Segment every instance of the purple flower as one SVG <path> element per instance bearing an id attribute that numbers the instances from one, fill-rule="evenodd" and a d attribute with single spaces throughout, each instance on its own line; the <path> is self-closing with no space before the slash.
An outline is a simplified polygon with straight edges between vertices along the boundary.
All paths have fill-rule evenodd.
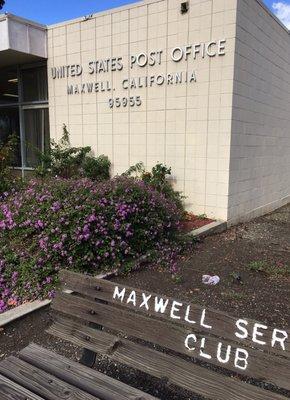
<path id="1" fill-rule="evenodd" d="M 16 271 L 15 270 L 12 274 L 12 281 L 14 281 L 14 282 L 18 279 L 19 273 Z"/>
<path id="2" fill-rule="evenodd" d="M 0 300 L 0 313 L 3 313 L 5 310 L 6 312 L 7 306 L 3 300 Z"/>
<path id="3" fill-rule="evenodd" d="M 54 212 L 58 212 L 56 211 L 60 210 L 61 206 L 61 203 L 58 201 L 57 201 L 55 202 L 54 202 L 51 208 L 51 210 Z"/>
<path id="4" fill-rule="evenodd" d="M 38 219 L 34 225 L 36 229 L 41 229 L 45 226 L 44 225 L 43 221 L 39 220 Z"/>
<path id="5" fill-rule="evenodd" d="M 9 308 L 9 298 L 12 306 L 15 300 L 18 304 L 24 301 L 46 296 L 53 297 L 57 273 L 62 268 L 72 268 L 91 273 L 106 268 L 120 266 L 138 259 L 141 255 L 149 253 L 156 254 L 156 266 L 165 265 L 171 273 L 177 273 L 177 258 L 182 249 L 174 240 L 181 215 L 175 203 L 146 183 L 128 177 L 118 177 L 102 183 L 91 181 L 87 179 L 64 179 L 58 178 L 45 181 L 45 183 L 33 180 L 26 187 L 0 199 L 0 239 L 11 252 L 6 255 L 0 252 L 0 297 L 1 301 L 0 310 Z M 23 240 L 23 249 L 19 249 L 19 240 Z"/>
<path id="6" fill-rule="evenodd" d="M 55 290 L 52 290 L 48 292 L 48 297 L 51 299 L 55 297 L 55 292 L 56 294 Z"/>

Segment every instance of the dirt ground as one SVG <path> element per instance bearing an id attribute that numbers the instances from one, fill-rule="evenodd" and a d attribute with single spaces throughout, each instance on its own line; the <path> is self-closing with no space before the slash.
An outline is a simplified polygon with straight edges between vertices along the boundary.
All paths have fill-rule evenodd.
<path id="1" fill-rule="evenodd" d="M 201 304 L 225 311 L 237 317 L 248 317 L 281 329 L 289 328 L 290 280 L 290 204 L 272 213 L 245 224 L 241 224 L 230 229 L 223 233 L 209 237 L 196 244 L 195 251 L 182 261 L 181 280 L 177 282 L 173 280 L 169 273 L 163 271 L 147 270 L 140 271 L 125 277 L 114 277 L 115 281 L 179 299 Z M 32 341 L 70 358 L 77 360 L 81 353 L 79 349 L 69 343 L 50 337 L 45 331 L 53 321 L 49 306 L 9 325 L 0 331 L 0 360 L 10 355 L 14 355 Z M 163 387 L 161 383 L 144 375 L 99 358 L 96 367 L 109 375 L 122 380 L 163 400 L 197 400 L 198 397 L 170 388 Z M 221 282 L 215 286 L 206 286 L 201 282 L 203 274 L 218 275 Z"/>
<path id="2" fill-rule="evenodd" d="M 262 322 L 282 328 L 289 327 L 290 321 L 290 204 L 270 214 L 259 218 L 250 222 L 233 227 L 223 233 L 206 238 L 201 242 L 197 244 L 194 252 L 189 258 L 184 260 L 181 270 L 181 283 L 175 283 L 169 273 L 162 271 L 141 271 L 125 277 L 115 277 L 115 281 L 172 297 L 178 299 L 197 303 L 227 312 L 237 317 L 252 318 Z M 207 286 L 202 283 L 202 274 L 216 275 L 220 276 L 220 283 L 215 286 Z"/>

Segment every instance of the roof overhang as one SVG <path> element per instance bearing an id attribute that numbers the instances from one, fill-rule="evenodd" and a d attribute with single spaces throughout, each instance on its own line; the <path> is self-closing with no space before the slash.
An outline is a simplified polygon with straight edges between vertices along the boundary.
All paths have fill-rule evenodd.
<path id="1" fill-rule="evenodd" d="M 38 24 L 28 20 L 17 17 L 11 14 L 2 14 L 0 17 L 0 68 L 6 66 L 33 62 L 47 59 L 47 30 L 46 26 Z"/>

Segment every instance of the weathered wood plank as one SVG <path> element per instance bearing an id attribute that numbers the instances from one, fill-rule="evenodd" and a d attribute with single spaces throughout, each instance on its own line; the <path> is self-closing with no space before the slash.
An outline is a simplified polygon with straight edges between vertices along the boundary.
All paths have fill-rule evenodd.
<path id="1" fill-rule="evenodd" d="M 87 275 L 75 273 L 70 271 L 62 270 L 60 273 L 60 278 L 63 285 L 66 288 L 82 294 L 92 299 L 96 298 L 107 301 L 113 304 L 120 306 L 160 319 L 164 319 L 170 322 L 173 322 L 170 316 L 170 307 L 167 307 L 163 313 L 154 311 L 154 301 L 155 297 L 164 299 L 165 303 L 168 299 L 168 304 L 172 304 L 173 300 L 168 297 L 159 295 L 146 291 L 129 287 L 125 285 L 98 279 Z M 237 319 L 225 313 L 210 308 L 206 308 L 206 324 L 210 325 L 214 328 L 210 331 L 197 323 L 193 326 L 196 333 L 215 335 L 217 337 L 227 339 L 245 346 L 254 347 L 274 355 L 275 354 L 290 358 L 289 339 L 290 341 L 290 331 L 284 327 L 277 327 L 285 330 L 289 336 L 286 342 L 286 348 L 285 352 L 278 344 L 275 348 L 271 348 L 271 337 L 273 328 L 269 328 L 264 334 L 263 340 L 267 341 L 265 346 L 258 343 L 253 343 L 252 339 L 250 336 L 245 339 L 240 339 L 234 334 L 237 331 L 236 324 Z M 142 293 L 148 296 L 152 296 L 148 302 L 150 307 L 148 312 L 145 307 L 140 308 L 140 306 L 135 307 L 131 302 L 123 301 L 122 303 L 113 299 L 113 295 L 115 286 L 126 289 L 126 293 L 130 294 L 133 289 L 136 294 L 137 298 L 142 299 Z M 199 320 L 205 307 L 191 303 L 186 303 L 178 300 L 179 303 L 183 305 L 183 309 L 190 306 L 190 319 Z M 253 332 L 253 328 L 257 321 L 240 316 L 247 320 L 247 328 L 249 332 Z M 183 318 L 174 320 L 174 324 L 189 326 Z"/>
<path id="2" fill-rule="evenodd" d="M 177 357 L 173 357 L 127 340 L 119 338 L 105 332 L 91 329 L 75 322 L 62 320 L 56 323 L 47 331 L 51 334 L 70 341 L 79 346 L 94 350 L 107 356 L 112 360 L 128 365 L 158 378 L 166 378 L 170 383 L 186 389 L 212 400 L 286 400 L 286 397 L 259 388 L 241 381 L 235 378 L 230 378 L 197 365 Z"/>
<path id="3" fill-rule="evenodd" d="M 245 371 L 235 366 L 235 356 L 237 349 L 235 343 L 231 342 L 223 343 L 222 352 L 218 354 L 218 346 L 221 341 L 208 335 L 201 336 L 197 334 L 198 343 L 193 345 L 197 349 L 193 351 L 188 350 L 185 345 L 185 340 L 188 335 L 194 333 L 193 330 L 181 325 L 170 324 L 164 321 L 150 318 L 139 314 L 133 313 L 126 309 L 118 309 L 112 306 L 65 294 L 59 294 L 53 303 L 53 309 L 69 316 L 73 315 L 82 319 L 105 326 L 105 327 L 119 331 L 127 335 L 142 339 L 191 357 L 195 357 L 201 360 L 259 380 L 263 380 L 284 388 L 290 390 L 290 377 L 289 360 L 271 356 L 258 350 L 248 348 L 248 365 Z M 227 345 L 231 345 L 231 354 L 227 363 L 221 363 L 218 359 L 218 355 L 226 359 Z M 202 337 L 206 338 L 204 352 L 201 351 L 200 346 Z M 205 352 L 211 356 L 210 362 L 204 355 Z"/>
<path id="4" fill-rule="evenodd" d="M 31 392 L 12 381 L 3 376 L 0 376 L 0 400 L 44 400 L 44 399 Z"/>
<path id="5" fill-rule="evenodd" d="M 30 344 L 29 346 L 21 351 L 19 355 L 21 359 L 41 369 L 70 384 L 78 387 L 94 396 L 99 397 L 103 400 L 158 400 L 152 396 L 105 375 L 95 370 L 86 367 L 61 356 L 39 346 L 35 344 Z"/>
<path id="6" fill-rule="evenodd" d="M 0 373 L 10 379 L 29 390 L 37 395 L 42 397 L 47 400 L 99 400 L 98 398 L 87 393 L 74 386 L 62 381 L 46 372 L 39 369 L 24 361 L 14 357 L 9 357 L 0 363 Z"/>

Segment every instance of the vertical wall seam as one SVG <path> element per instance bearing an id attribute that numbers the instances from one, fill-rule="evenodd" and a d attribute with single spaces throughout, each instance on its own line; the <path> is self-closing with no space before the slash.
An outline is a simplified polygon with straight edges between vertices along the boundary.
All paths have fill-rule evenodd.
<path id="1" fill-rule="evenodd" d="M 127 145 L 128 153 L 128 168 L 131 164 L 131 110 L 129 104 L 128 106 L 128 147 Z M 129 9 L 128 12 L 128 27 L 127 25 L 128 33 L 128 74 L 129 80 L 130 82 L 131 74 L 129 62 L 130 52 L 131 42 L 130 44 L 131 36 L 130 28 L 131 14 L 131 9 Z M 128 90 L 129 96 L 130 99 L 131 92 L 130 89 L 130 85 Z"/>
<path id="2" fill-rule="evenodd" d="M 230 188 L 231 172 L 232 152 L 232 146 L 233 124 L 233 119 L 234 115 L 233 111 L 234 107 L 234 99 L 235 93 L 234 95 L 235 75 L 236 60 L 237 48 L 237 25 L 238 15 L 239 1 L 241 0 L 237 0 L 236 3 L 235 29 L 235 34 L 234 38 L 235 42 L 234 49 L 233 72 L 232 87 L 232 95 L 231 110 L 231 114 L 230 119 L 231 117 L 230 129 L 229 158 L 228 162 L 229 161 L 228 165 L 229 171 L 228 178 L 228 182 L 227 187 L 228 185 L 227 202 L 227 207 L 226 216 L 227 214 L 226 220 L 228 220 L 230 215 L 229 211 L 230 209 Z"/>
<path id="3" fill-rule="evenodd" d="M 113 111 L 113 107 L 111 110 L 111 131 L 112 149 L 112 162 L 114 167 L 115 156 L 114 158 L 114 155 L 115 150 L 114 147 L 114 126 Z M 110 50 L 111 56 L 113 53 L 113 13 L 112 13 L 110 18 L 111 24 L 111 52 Z M 113 83 L 113 73 L 111 70 L 111 77 Z"/>
<path id="4" fill-rule="evenodd" d="M 81 120 L 82 122 L 82 146 L 84 146 L 84 112 L 84 97 L 83 93 L 80 93 L 81 97 L 81 102 L 82 108 L 81 106 L 82 112 Z M 82 37 L 83 33 L 82 28 L 82 21 L 80 24 L 80 44 L 82 47 Z M 83 65 L 83 52 L 81 52 L 81 65 Z M 84 83 L 83 80 L 83 73 L 82 76 L 81 82 Z"/>
<path id="5" fill-rule="evenodd" d="M 185 93 L 186 91 L 185 110 L 185 118 L 184 137 L 184 170 L 183 187 L 183 191 L 185 194 L 185 188 L 186 168 L 186 158 L 187 138 L 187 127 L 188 107 L 188 87 L 189 83 L 187 80 L 186 84 Z M 188 19 L 187 40 L 187 45 L 189 42 L 189 37 L 190 13 L 190 9 L 188 13 L 187 12 Z M 188 74 L 189 58 L 189 56 L 186 61 L 186 70 Z"/>
<path id="6" fill-rule="evenodd" d="M 54 112 L 54 134 L 57 140 L 58 138 L 57 130 L 56 117 L 56 81 L 54 78 L 53 82 L 54 98 L 54 106 L 53 104 Z M 53 65 L 55 65 L 55 55 L 54 48 L 55 50 L 54 43 L 54 31 L 52 30 L 51 40 L 52 42 L 52 47 L 53 61 Z"/>
<path id="7" fill-rule="evenodd" d="M 145 152 L 146 168 L 148 168 L 148 87 L 146 87 L 146 99 L 145 97 L 146 104 L 145 117 L 146 131 L 145 136 L 146 134 L 145 141 L 146 139 L 145 145 L 146 147 Z M 146 5 L 146 51 L 148 55 L 148 44 L 149 20 L 149 5 Z M 146 72 L 148 76 L 148 66 L 146 66 Z"/>
<path id="8" fill-rule="evenodd" d="M 68 36 L 67 27 L 66 25 L 65 27 L 65 38 L 66 54 L 66 66 L 68 62 L 67 46 L 68 42 L 67 34 Z M 69 118 L 70 112 L 69 101 L 69 97 L 67 94 L 67 119 L 69 128 L 70 130 L 70 116 Z M 68 76 L 66 76 L 66 81 L 68 87 Z"/>
<path id="9" fill-rule="evenodd" d="M 100 155 L 99 146 L 99 129 L 98 106 L 98 95 L 97 90 L 95 94 L 96 96 L 96 104 L 95 108 L 96 116 L 95 123 L 96 121 L 96 151 L 97 155 Z M 96 34 L 97 26 L 96 24 L 97 18 L 94 18 L 94 30 L 95 28 L 94 37 L 94 59 L 98 58 L 97 57 L 97 39 Z"/>
<path id="10" fill-rule="evenodd" d="M 205 175 L 204 196 L 204 202 L 203 207 L 205 213 L 206 211 L 207 187 L 207 183 L 208 163 L 208 156 L 209 128 L 209 109 L 210 103 L 209 99 L 210 93 L 211 73 L 211 58 L 209 58 L 209 70 L 208 81 L 207 102 L 207 108 L 206 135 L 206 144 L 205 171 Z M 213 11 L 213 1 L 215 0 L 211 0 L 211 12 L 210 37 L 212 40 L 212 31 Z"/>
<path id="11" fill-rule="evenodd" d="M 164 162 L 167 163 L 167 154 L 166 150 L 167 136 L 167 96 L 168 92 L 167 90 L 167 86 L 166 84 L 165 91 L 165 117 L 164 136 Z M 166 77 L 168 73 L 168 49 L 169 51 L 168 42 L 168 35 L 169 15 L 169 0 L 167 0 L 167 15 L 166 34 Z"/>

